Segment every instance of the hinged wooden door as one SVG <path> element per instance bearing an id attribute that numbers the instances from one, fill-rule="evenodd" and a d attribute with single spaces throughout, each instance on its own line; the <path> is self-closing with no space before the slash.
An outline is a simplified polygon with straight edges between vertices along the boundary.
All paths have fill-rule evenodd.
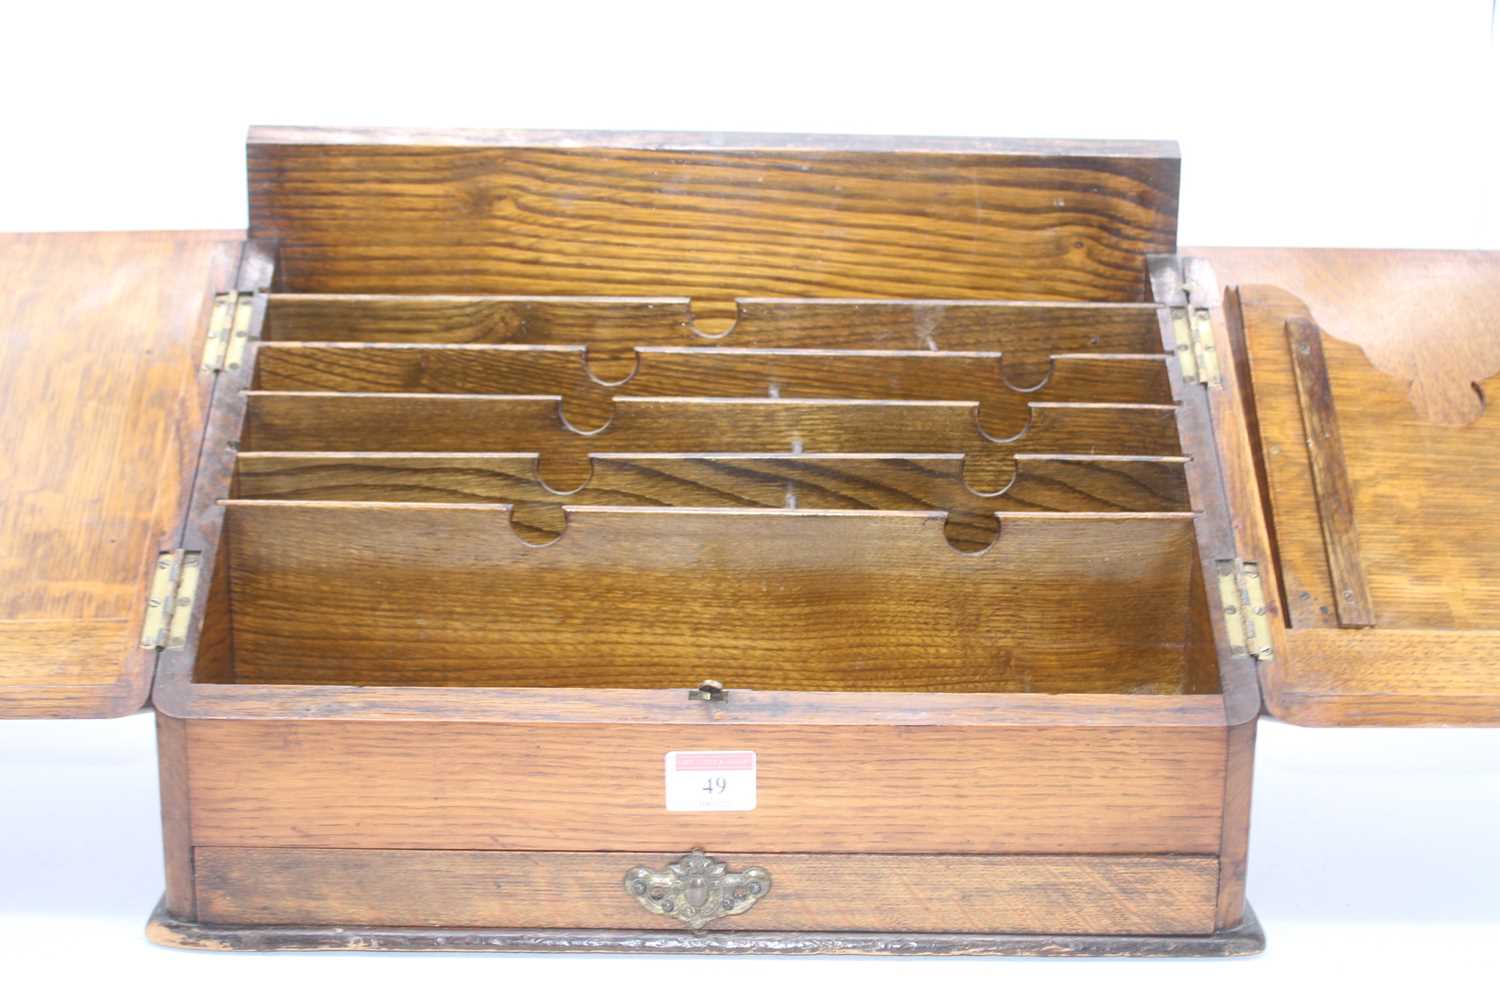
<path id="1" fill-rule="evenodd" d="M 1247 523 L 1263 519 L 1276 562 L 1276 591 L 1285 623 L 1285 653 L 1259 663 L 1266 707 L 1275 717 L 1310 725 L 1500 724 L 1500 445 L 1500 253 L 1471 252 L 1212 249 L 1190 252 L 1208 259 L 1223 287 L 1235 376 L 1241 391 L 1261 509 L 1248 502 L 1240 512 Z"/>
<path id="2" fill-rule="evenodd" d="M 215 292 L 232 287 L 243 241 L 236 231 L 0 235 L 0 271 L 6 291 L 0 298 L 0 643 L 0 717 L 107 717 L 132 713 L 146 703 L 159 642 L 170 642 L 172 604 L 177 598 L 183 573 L 169 571 L 153 615 L 151 583 L 164 554 L 176 545 L 216 372 L 199 362 Z"/>

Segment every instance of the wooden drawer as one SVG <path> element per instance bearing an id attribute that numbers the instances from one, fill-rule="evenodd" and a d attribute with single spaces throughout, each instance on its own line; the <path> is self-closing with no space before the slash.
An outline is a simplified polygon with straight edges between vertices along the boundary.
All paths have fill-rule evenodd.
<path id="1" fill-rule="evenodd" d="M 1208 934 L 1214 929 L 1219 863 L 1213 856 L 974 856 L 716 853 L 732 872 L 757 867 L 769 873 L 770 890 L 748 910 L 725 921 L 742 931 L 1131 934 Z M 200 847 L 195 852 L 197 908 L 203 922 L 242 925 L 311 925 L 659 929 L 670 922 L 640 905 L 626 888 L 626 873 L 639 866 L 659 871 L 678 858 L 673 854 L 283 849 Z"/>

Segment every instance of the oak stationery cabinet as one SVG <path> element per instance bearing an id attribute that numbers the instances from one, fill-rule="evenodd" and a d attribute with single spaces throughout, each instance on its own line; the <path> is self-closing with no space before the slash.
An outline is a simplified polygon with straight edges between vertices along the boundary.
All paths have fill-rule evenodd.
<path id="1" fill-rule="evenodd" d="M 1500 483 L 1500 418 L 1484 404 L 1500 366 L 1500 254 L 1178 249 L 1179 160 L 1172 144 L 723 135 L 257 130 L 249 138 L 249 231 L 3 236 L 0 711 L 6 717 L 105 717 L 153 707 L 158 721 L 167 885 L 150 933 L 159 942 L 222 948 L 408 948 L 860 953 L 1237 954 L 1262 945 L 1243 893 L 1256 717 L 1263 711 L 1308 725 L 1500 722 L 1496 490 Z"/>

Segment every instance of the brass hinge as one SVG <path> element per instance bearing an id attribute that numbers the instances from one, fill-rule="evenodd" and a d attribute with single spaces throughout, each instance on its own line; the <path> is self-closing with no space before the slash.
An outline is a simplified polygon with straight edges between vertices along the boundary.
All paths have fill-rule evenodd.
<path id="1" fill-rule="evenodd" d="M 141 648 L 158 649 L 177 649 L 185 646 L 191 618 L 192 605 L 198 590 L 201 566 L 201 553 L 179 550 L 160 553 L 156 560 L 140 642 Z"/>
<path id="2" fill-rule="evenodd" d="M 1222 387 L 1221 371 L 1212 329 L 1211 312 L 1218 294 L 1217 280 L 1208 261 L 1202 258 L 1171 255 L 1150 255 L 1148 265 L 1152 294 L 1156 302 L 1169 308 L 1174 347 L 1184 379 L 1215 388 Z"/>
<path id="3" fill-rule="evenodd" d="M 1258 567 L 1255 563 L 1220 560 L 1216 564 L 1220 597 L 1232 653 L 1238 655 L 1244 654 L 1261 661 L 1272 659 L 1271 635 L 1264 587 Z"/>
<path id="4" fill-rule="evenodd" d="M 1222 387 L 1222 380 L 1212 328 L 1209 309 L 1195 305 L 1171 308 L 1171 319 L 1176 352 L 1184 378 L 1213 387 Z"/>
<path id="5" fill-rule="evenodd" d="M 254 298 L 252 293 L 226 292 L 215 296 L 204 347 L 201 370 L 211 372 L 237 369 L 242 362 L 253 320 Z"/>

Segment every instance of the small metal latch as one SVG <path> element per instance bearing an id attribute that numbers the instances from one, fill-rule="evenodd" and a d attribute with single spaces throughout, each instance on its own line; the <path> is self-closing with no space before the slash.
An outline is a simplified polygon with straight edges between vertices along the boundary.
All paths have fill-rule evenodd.
<path id="1" fill-rule="evenodd" d="M 1219 591 L 1232 652 L 1264 661 L 1272 659 L 1272 643 L 1263 583 L 1257 565 L 1248 562 L 1237 564 L 1232 560 L 1221 560 L 1216 563 Z"/>
<path id="2" fill-rule="evenodd" d="M 142 648 L 155 649 L 181 648 L 185 646 L 201 572 L 201 553 L 177 550 L 161 553 L 157 558 L 150 588 L 140 644 Z"/>
<path id="3" fill-rule="evenodd" d="M 1171 319 L 1176 352 L 1184 378 L 1194 380 L 1202 384 L 1218 387 L 1223 383 L 1213 335 L 1209 309 L 1200 307 L 1171 308 Z"/>
<path id="4" fill-rule="evenodd" d="M 718 681 L 709 679 L 701 682 L 695 690 L 688 691 L 689 700 L 712 701 L 727 701 L 728 692 L 724 685 Z"/>
<path id="5" fill-rule="evenodd" d="M 212 372 L 238 369 L 242 362 L 253 320 L 254 298 L 251 293 L 227 292 L 216 295 L 204 347 L 201 370 Z"/>

